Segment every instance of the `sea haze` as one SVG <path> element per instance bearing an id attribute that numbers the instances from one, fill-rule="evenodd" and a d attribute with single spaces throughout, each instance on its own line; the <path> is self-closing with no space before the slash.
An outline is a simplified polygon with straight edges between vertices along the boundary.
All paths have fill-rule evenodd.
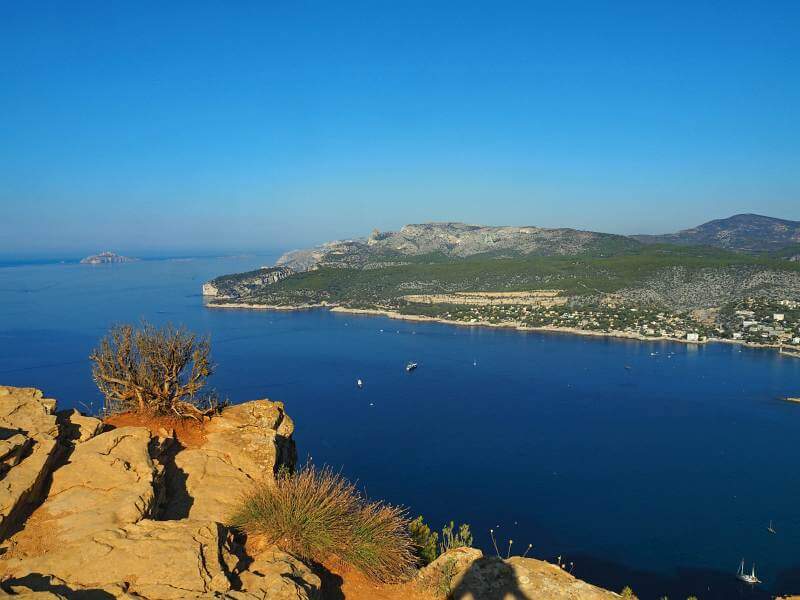
<path id="1" fill-rule="evenodd" d="M 171 322 L 211 336 L 217 371 L 212 384 L 233 402 L 263 397 L 284 401 L 295 424 L 300 459 L 330 465 L 359 482 L 371 496 L 407 506 L 437 528 L 451 519 L 471 523 L 477 545 L 493 553 L 487 530 L 494 526 L 503 554 L 511 537 L 517 555 L 531 542 L 534 556 L 552 559 L 560 555 L 579 577 L 616 590 L 630 584 L 641 597 L 757 598 L 800 589 L 800 535 L 797 433 L 800 429 L 800 407 L 780 398 L 800 394 L 800 360 L 726 344 L 695 346 L 416 323 L 332 313 L 326 311 L 272 312 L 203 308 L 200 287 L 207 278 L 273 263 L 275 256 L 156 261 L 94 266 L 68 264 L 0 268 L 0 384 L 38 387 L 64 407 L 98 410 L 101 400 L 91 380 L 88 354 L 109 326 L 117 322 Z M 733 576 L 741 558 L 755 563 L 765 585 L 753 591 L 740 586 Z M 408 359 L 420 362 L 415 373 L 404 372 Z M 354 386 L 357 377 L 366 383 L 361 391 Z M 772 518 L 777 534 L 765 530 Z"/>

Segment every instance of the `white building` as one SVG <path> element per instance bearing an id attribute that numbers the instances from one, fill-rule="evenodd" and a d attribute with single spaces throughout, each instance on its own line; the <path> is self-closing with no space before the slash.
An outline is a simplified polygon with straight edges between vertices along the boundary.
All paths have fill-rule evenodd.
<path id="1" fill-rule="evenodd" d="M 692 342 L 698 342 L 699 340 L 699 334 L 697 333 L 687 333 L 686 336 L 686 340 Z"/>
<path id="2" fill-rule="evenodd" d="M 785 315 L 782 313 L 774 313 L 773 316 L 773 320 L 778 321 L 784 321 Z"/>

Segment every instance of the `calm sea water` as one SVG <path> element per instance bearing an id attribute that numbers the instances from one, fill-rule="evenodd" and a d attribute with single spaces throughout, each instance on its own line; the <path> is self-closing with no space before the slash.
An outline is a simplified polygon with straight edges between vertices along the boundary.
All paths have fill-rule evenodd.
<path id="1" fill-rule="evenodd" d="M 204 279 L 273 262 L 274 257 L 243 258 L 154 261 L 109 266 L 45 265 L 0 268 L 0 384 L 40 387 L 63 406 L 97 409 L 101 400 L 90 378 L 89 352 L 112 323 L 145 319 L 157 323 L 174 322 L 211 336 L 218 369 L 212 385 L 233 402 L 264 397 L 283 400 L 295 422 L 299 456 L 336 467 L 365 487 L 369 495 L 407 506 L 437 527 L 452 519 L 471 523 L 478 546 L 493 553 L 487 530 L 495 527 L 503 554 L 510 538 L 516 554 L 532 543 L 534 556 L 552 559 L 560 555 L 579 577 L 618 590 L 629 583 L 641 597 L 762 598 L 772 592 L 800 591 L 800 475 L 798 471 L 800 407 L 780 398 L 800 394 L 800 360 L 719 343 L 700 347 L 660 342 L 649 343 L 414 323 L 317 311 L 273 312 L 205 309 L 199 291 Z M 738 584 L 733 576 L 741 558 L 755 562 L 765 585 L 752 590 Z M 405 373 L 404 364 L 412 359 L 421 363 L 416 373 Z M 771 518 L 778 534 L 765 530 Z M 365 389 L 356 389 L 356 378 L 364 379 Z"/>

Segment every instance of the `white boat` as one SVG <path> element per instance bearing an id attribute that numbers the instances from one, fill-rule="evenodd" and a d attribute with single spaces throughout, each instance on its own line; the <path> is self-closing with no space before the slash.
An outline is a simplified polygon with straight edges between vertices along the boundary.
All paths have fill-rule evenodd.
<path id="1" fill-rule="evenodd" d="M 776 532 L 774 528 L 773 527 L 772 520 L 770 520 L 769 525 L 767 529 L 769 533 L 775 534 Z"/>
<path id="2" fill-rule="evenodd" d="M 357 386 L 359 389 L 363 388 L 363 381 L 361 379 L 357 379 Z"/>
<path id="3" fill-rule="evenodd" d="M 407 372 L 410 372 L 414 370 L 419 366 L 416 362 L 408 362 L 405 368 Z"/>
<path id="4" fill-rule="evenodd" d="M 755 571 L 755 564 L 753 563 L 752 569 L 750 574 L 744 573 L 744 559 L 742 559 L 739 569 L 737 573 L 737 578 L 746 583 L 753 585 L 757 584 L 762 582 L 757 578 Z"/>

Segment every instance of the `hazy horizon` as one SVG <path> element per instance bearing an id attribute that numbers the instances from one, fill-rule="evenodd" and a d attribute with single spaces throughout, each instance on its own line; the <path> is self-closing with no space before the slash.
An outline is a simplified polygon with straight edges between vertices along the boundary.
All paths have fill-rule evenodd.
<path id="1" fill-rule="evenodd" d="M 742 212 L 800 221 L 800 36 L 800 3 L 773 2 L 768 11 L 756 2 L 686 3 L 652 6 L 636 2 L 501 3 L 303 4 L 111 4 L 99 1 L 70 4 L 55 2 L 9 3 L 0 6 L 0 133 L 0 257 L 75 256 L 107 249 L 141 255 L 277 251 L 429 221 L 572 228 L 623 234 L 669 233 Z"/>
<path id="2" fill-rule="evenodd" d="M 367 238 L 372 229 L 363 233 L 349 236 L 331 237 L 310 242 L 305 245 L 287 245 L 280 247 L 201 247 L 168 248 L 148 247 L 122 247 L 118 245 L 106 247 L 94 247 L 88 246 L 69 249 L 43 250 L 39 252 L 17 254 L 0 252 L 0 263 L 8 263 L 34 261 L 75 261 L 90 255 L 108 251 L 123 255 L 128 255 L 144 259 L 208 258 L 240 255 L 263 256 L 277 256 L 289 251 L 316 246 L 326 242 L 345 239 Z M 538 226 L 530 223 L 506 224 L 467 223 L 471 225 L 509 226 Z M 623 233 L 619 235 L 630 235 L 656 233 L 671 233 L 675 231 L 657 231 L 653 232 L 641 232 Z M 402 226 L 381 231 L 398 231 Z M 680 229 L 686 229 L 703 223 L 698 223 Z M 776 218 L 783 217 L 772 215 L 761 215 Z M 735 215 L 725 215 L 723 219 Z M 594 229 L 586 229 L 592 231 L 601 231 Z M 447 222 L 458 222 L 451 220 Z"/>

